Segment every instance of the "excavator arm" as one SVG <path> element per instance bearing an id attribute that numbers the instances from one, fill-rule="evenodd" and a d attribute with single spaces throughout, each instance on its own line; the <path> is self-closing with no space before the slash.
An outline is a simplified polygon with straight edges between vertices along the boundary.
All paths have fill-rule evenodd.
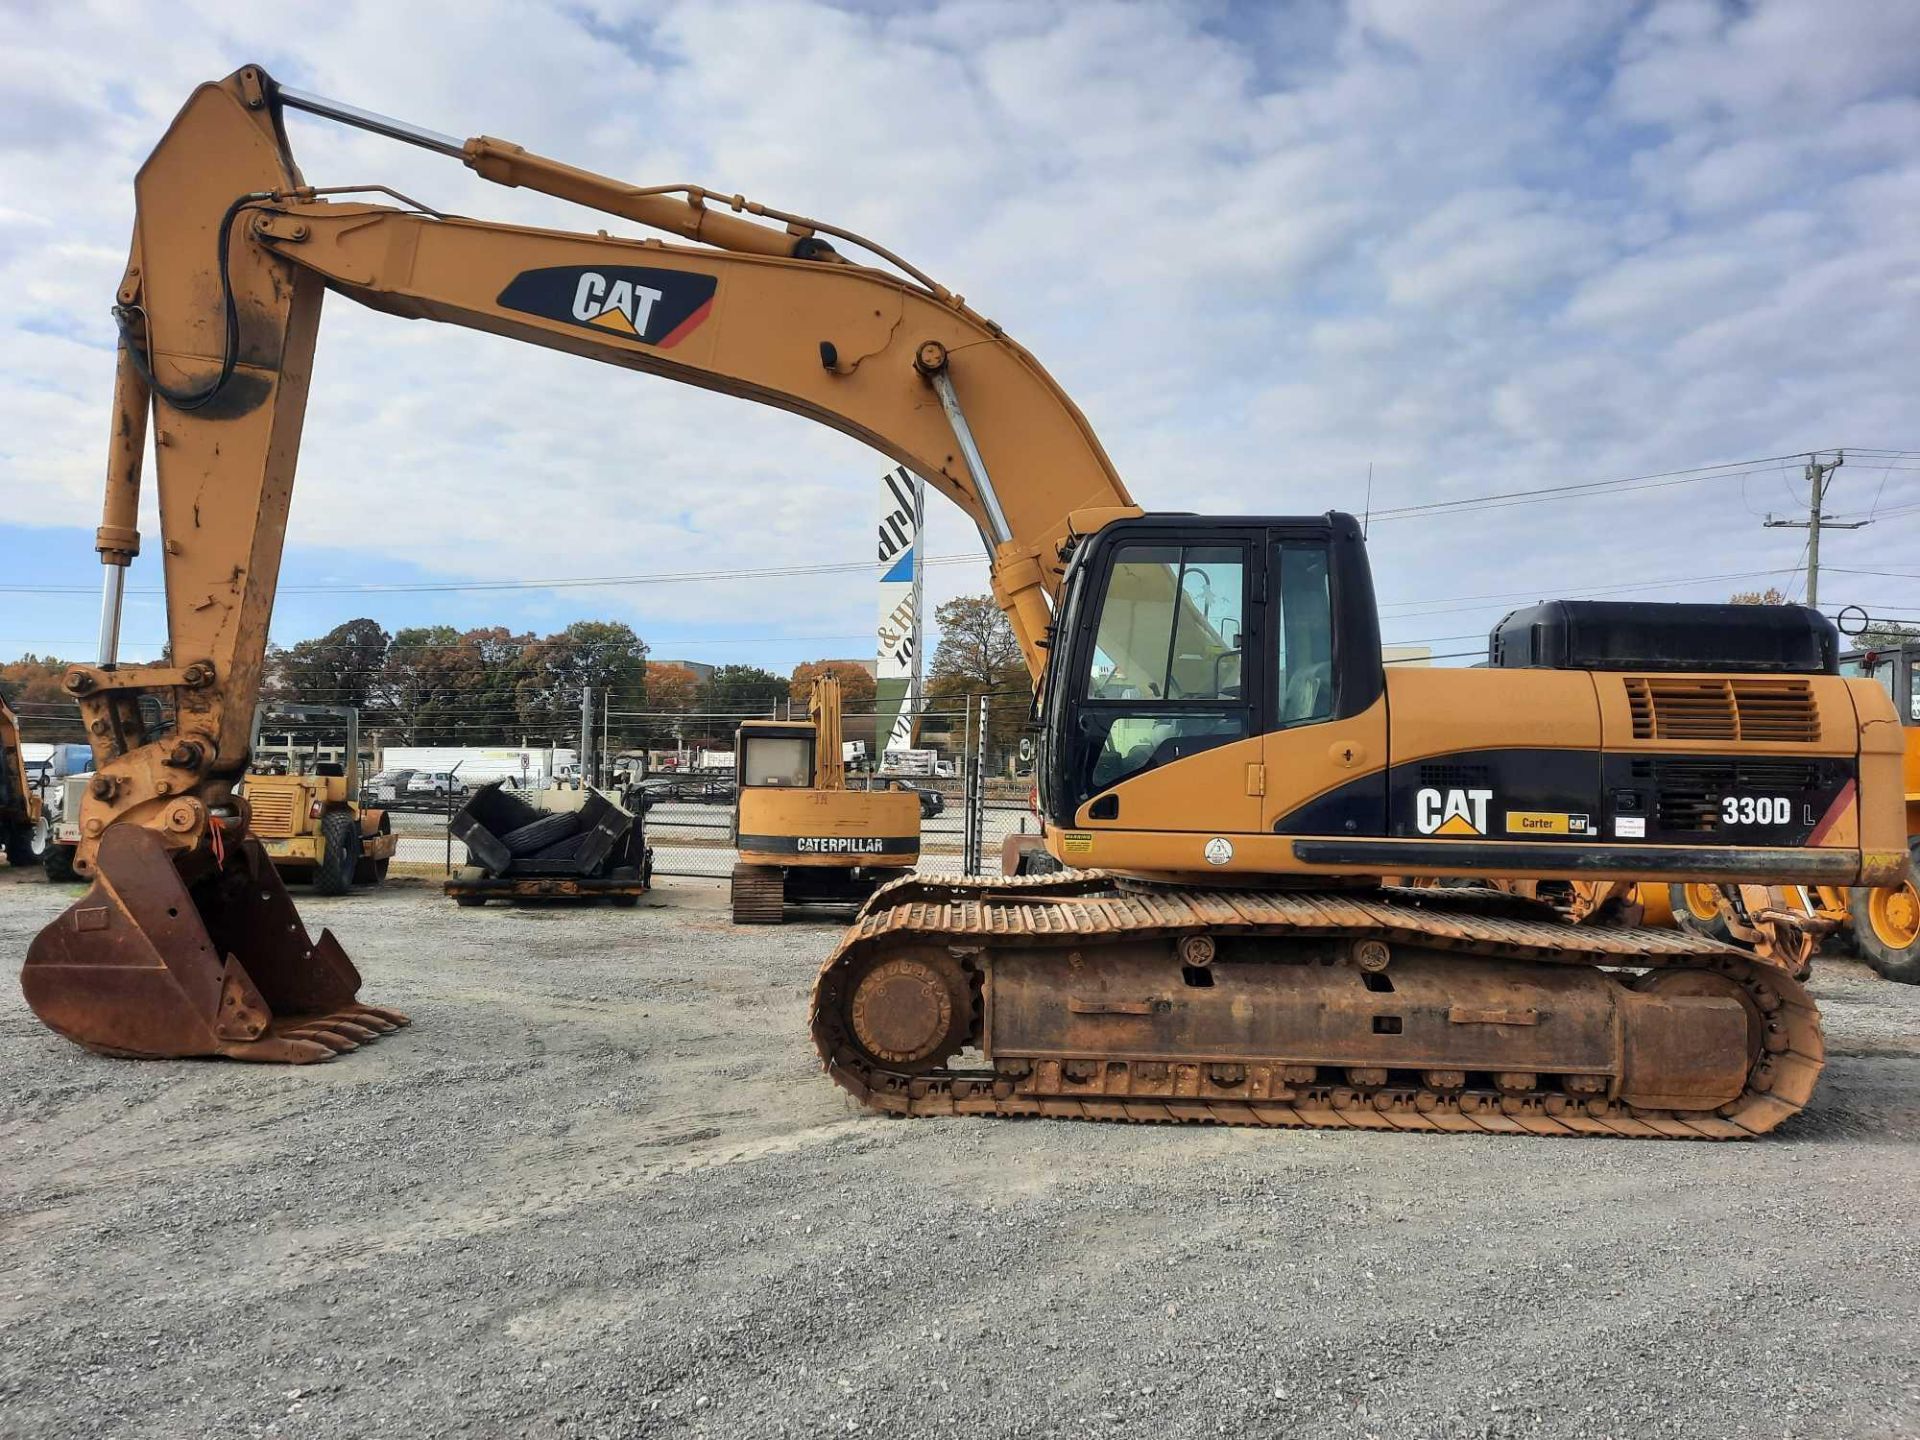
<path id="1" fill-rule="evenodd" d="M 1027 352 L 957 296 L 881 248 L 833 227 L 691 186 L 633 187 L 485 137 L 461 141 L 279 87 L 257 66 L 197 88 L 137 176 L 134 242 L 113 312 L 121 326 L 104 513 L 96 544 L 106 569 L 99 661 L 66 674 L 96 755 L 74 867 L 100 890 L 37 940 L 25 977 L 30 999 L 56 1029 L 116 1053 L 222 1053 L 269 1038 L 279 1013 L 346 1014 L 359 980 L 329 937 L 312 946 L 246 835 L 242 778 L 261 678 L 324 293 L 330 289 L 388 314 L 453 323 L 780 407 L 856 437 L 912 470 L 967 511 L 991 555 L 993 591 L 1036 678 L 1043 668 L 1053 601 L 1073 537 L 1138 512 L 1080 411 Z M 442 215 L 380 186 L 313 188 L 295 166 L 282 120 L 295 107 L 456 157 L 491 182 L 543 191 L 694 243 L 534 229 Z M 206 952 L 190 1001 L 241 1016 L 227 1034 L 142 1040 L 140 1022 L 96 1038 L 104 956 L 180 991 L 181 953 Z M 124 572 L 139 550 L 138 509 L 150 417 L 167 599 L 169 658 L 162 664 L 117 663 Z M 156 937 L 153 904 L 171 921 L 196 912 L 207 934 Z M 861 244 L 892 268 L 851 263 L 826 236 Z M 320 953 L 338 977 L 310 994 L 301 987 Z M 259 898 L 216 914 L 214 890 Z M 112 944 L 84 927 L 125 929 Z M 254 984 L 265 971 L 284 972 L 285 984 Z"/>

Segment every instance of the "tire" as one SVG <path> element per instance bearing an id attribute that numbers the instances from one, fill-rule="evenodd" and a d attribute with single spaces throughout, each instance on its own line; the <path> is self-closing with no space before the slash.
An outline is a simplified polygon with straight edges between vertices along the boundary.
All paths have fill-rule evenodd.
<path id="1" fill-rule="evenodd" d="M 9 863 L 18 869 L 41 865 L 48 846 L 50 836 L 44 817 L 38 821 L 12 826 L 7 833 L 5 849 Z"/>
<path id="2" fill-rule="evenodd" d="M 384 882 L 388 874 L 389 857 L 374 859 L 363 854 L 355 868 L 354 884 L 364 886 L 376 886 Z M 391 823 L 388 816 L 382 812 L 375 834 L 382 836 L 391 834 Z"/>
<path id="3" fill-rule="evenodd" d="M 360 857 L 360 838 L 358 817 L 350 812 L 341 810 L 325 814 L 321 821 L 322 852 L 315 866 L 312 884 L 316 894 L 330 896 L 345 894 L 351 889 Z"/>
<path id="4" fill-rule="evenodd" d="M 1675 924 L 1685 932 L 1727 944 L 1736 944 L 1724 915 L 1712 901 L 1718 887 L 1693 884 L 1669 884 L 1668 891 Z"/>
<path id="5" fill-rule="evenodd" d="M 638 894 L 615 894 L 608 897 L 610 904 L 615 907 L 629 909 L 636 907 L 640 898 Z M 631 883 L 639 880 L 638 872 L 630 867 L 623 867 L 613 871 L 609 878 L 618 881 Z"/>
<path id="6" fill-rule="evenodd" d="M 1036 849 L 1023 854 L 1019 859 L 1017 875 L 1046 875 L 1062 873 L 1066 868 L 1058 859 L 1043 849 Z"/>
<path id="7" fill-rule="evenodd" d="M 76 847 L 52 843 L 47 848 L 43 861 L 43 868 L 50 883 L 70 883 L 78 880 L 78 874 L 74 867 Z"/>
<path id="8" fill-rule="evenodd" d="M 487 897 L 482 894 L 457 894 L 453 897 L 460 908 L 477 908 L 485 905 Z M 476 881 L 486 878 L 485 872 L 479 867 L 470 865 L 462 869 L 458 878 L 467 881 Z"/>
<path id="9" fill-rule="evenodd" d="M 570 812 L 547 814 L 498 838 L 512 856 L 519 857 L 531 855 L 556 844 L 574 834 L 578 824 L 578 814 Z"/>
<path id="10" fill-rule="evenodd" d="M 1915 841 L 1910 852 L 1907 875 L 1899 885 L 1850 889 L 1849 902 L 1855 947 L 1863 960 L 1884 978 L 1900 983 L 1920 985 L 1920 841 Z"/>

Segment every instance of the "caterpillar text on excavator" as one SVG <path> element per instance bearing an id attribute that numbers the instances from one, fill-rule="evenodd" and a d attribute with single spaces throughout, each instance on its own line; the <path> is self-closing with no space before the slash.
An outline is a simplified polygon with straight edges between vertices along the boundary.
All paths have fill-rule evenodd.
<path id="1" fill-rule="evenodd" d="M 1074 403 L 1000 327 L 887 250 L 832 226 L 692 185 L 632 187 L 485 137 L 461 141 L 285 88 L 250 66 L 196 91 L 137 177 L 134 246 L 115 309 L 122 328 L 101 551 L 107 570 L 100 662 L 67 676 L 96 749 L 78 862 L 94 887 L 34 941 L 22 978 L 32 1007 L 62 1034 L 108 1053 L 317 1060 L 396 1020 L 356 1002 L 358 978 L 330 935 L 314 945 L 245 828 L 243 773 L 324 291 L 394 314 L 452 323 L 776 406 L 857 437 L 913 471 L 971 516 L 991 556 L 994 593 L 1041 688 L 1039 795 L 1048 849 L 1068 870 L 1028 880 L 898 880 L 875 893 L 819 974 L 811 1030 L 832 1079 L 875 1110 L 1513 1133 L 1738 1138 L 1768 1131 L 1807 1103 L 1824 1059 L 1817 1008 L 1785 967 L 1695 935 L 1570 924 L 1519 896 L 1381 886 L 1391 874 L 1878 885 L 1905 866 L 1900 725 L 1881 687 L 1835 674 L 1835 634 L 1812 612 L 1553 604 L 1514 618 L 1498 633 L 1489 669 L 1384 671 L 1366 547 L 1352 517 L 1143 514 Z M 457 158 L 489 181 L 542 191 L 693 243 L 534 229 L 438 214 L 379 186 L 315 189 L 295 169 L 281 122 L 289 109 L 326 117 Z M 172 662 L 115 665 L 121 576 L 135 553 L 140 457 L 153 415 Z"/>

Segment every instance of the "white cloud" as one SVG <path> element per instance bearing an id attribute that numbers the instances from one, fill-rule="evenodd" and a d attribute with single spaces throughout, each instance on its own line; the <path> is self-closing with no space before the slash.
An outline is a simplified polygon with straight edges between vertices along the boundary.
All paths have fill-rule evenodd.
<path id="1" fill-rule="evenodd" d="M 124 260 L 134 170 L 193 84 L 257 59 L 287 82 L 457 134 L 481 131 L 635 182 L 698 180 L 871 233 L 965 294 L 1040 356 L 1087 413 L 1138 499 L 1151 506 L 1282 512 L 1359 505 L 1369 463 L 1376 507 L 1848 443 L 1914 445 L 1910 377 L 1920 369 L 1920 168 L 1920 20 L 1910 6 L 1773 1 L 1622 6 L 1335 0 L 1247 15 L 1237 8 L 994 2 L 859 8 L 800 0 L 679 3 L 153 6 L 97 0 L 0 14 L 0 474 L 13 524 L 90 526 L 97 503 L 113 340 L 106 308 Z M 291 528 L 293 545 L 340 547 L 445 576 L 598 575 L 865 558 L 879 456 L 794 417 L 494 339 L 372 314 L 329 299 Z M 1381 592 L 1391 602 L 1790 565 L 1797 549 L 1705 484 L 1621 500 L 1497 511 L 1375 530 Z M 859 633 L 870 623 L 870 592 L 844 576 L 722 583 L 522 597 L 526 622 L 602 609 L 656 634 Z M 296 115 L 292 143 L 316 184 L 378 180 L 460 213 L 591 230 L 606 217 L 483 183 L 449 161 Z M 1842 557 L 1898 559 L 1920 520 L 1906 517 L 1836 542 Z M 1482 628 L 1501 605 L 1419 619 L 1410 604 L 1393 640 Z M 936 509 L 929 549 L 948 554 L 976 543 L 957 513 Z M 931 599 L 982 586 L 977 566 L 933 570 Z M 462 601 L 475 624 L 509 602 Z M 1844 469 L 1840 492 L 1883 477 Z M 85 634 L 84 605 L 54 625 Z M 1699 535 L 1730 552 L 1707 562 Z"/>

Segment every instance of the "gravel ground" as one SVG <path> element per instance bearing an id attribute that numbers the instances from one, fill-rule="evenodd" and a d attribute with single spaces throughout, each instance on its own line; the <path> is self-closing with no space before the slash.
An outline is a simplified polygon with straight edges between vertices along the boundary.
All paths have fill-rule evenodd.
<path id="1" fill-rule="evenodd" d="M 1812 1109 L 1768 1141 L 1731 1145 L 1178 1129 L 977 1120 L 893 1122 L 864 1116 L 817 1072 L 803 1022 L 806 986 L 839 932 L 831 920 L 740 932 L 727 923 L 717 885 L 665 885 L 641 910 L 455 910 L 427 883 L 400 880 L 382 892 L 300 903 L 313 924 L 334 926 L 368 978 L 366 998 L 410 1011 L 416 1027 L 329 1065 L 303 1069 L 99 1060 L 41 1029 L 10 985 L 0 995 L 0 1427 L 6 1436 L 370 1435 L 1433 1436 L 1884 1436 L 1920 1434 L 1920 1375 L 1913 1358 L 1920 1278 L 1912 1218 L 1920 1181 L 1920 994 L 1843 961 L 1818 968 L 1832 1059 Z M 0 950 L 15 957 L 73 893 L 0 868 Z"/>

